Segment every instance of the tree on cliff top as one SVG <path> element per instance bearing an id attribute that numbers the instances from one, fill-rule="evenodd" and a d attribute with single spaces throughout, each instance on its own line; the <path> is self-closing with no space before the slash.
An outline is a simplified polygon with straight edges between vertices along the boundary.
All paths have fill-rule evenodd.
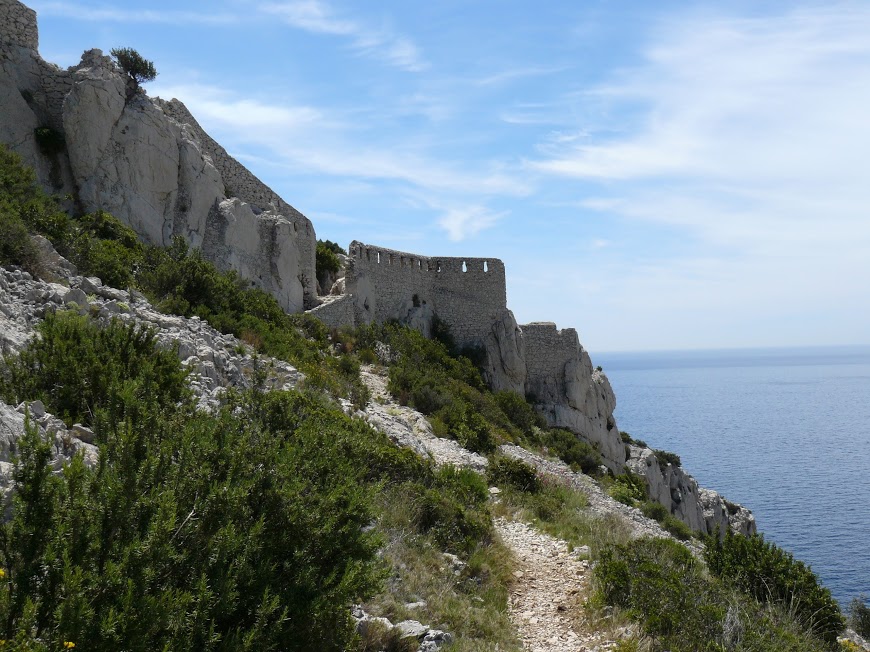
<path id="1" fill-rule="evenodd" d="M 116 48 L 111 50 L 111 54 L 120 68 L 128 77 L 131 81 L 134 89 L 138 89 L 140 84 L 154 80 L 157 75 L 153 62 L 144 59 L 137 51 L 131 48 Z"/>

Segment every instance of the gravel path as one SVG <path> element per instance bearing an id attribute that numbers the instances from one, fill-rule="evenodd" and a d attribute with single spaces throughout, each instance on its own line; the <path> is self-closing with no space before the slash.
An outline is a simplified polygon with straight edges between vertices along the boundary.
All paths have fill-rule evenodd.
<path id="1" fill-rule="evenodd" d="M 514 553 L 516 559 L 513 584 L 509 600 L 510 615 L 525 649 L 531 652 L 567 652 L 612 650 L 616 645 L 616 637 L 627 632 L 612 632 L 601 629 L 586 619 L 581 606 L 588 596 L 590 567 L 588 562 L 569 552 L 565 542 L 537 531 L 524 524 L 499 518 L 493 522 L 502 540 Z"/>

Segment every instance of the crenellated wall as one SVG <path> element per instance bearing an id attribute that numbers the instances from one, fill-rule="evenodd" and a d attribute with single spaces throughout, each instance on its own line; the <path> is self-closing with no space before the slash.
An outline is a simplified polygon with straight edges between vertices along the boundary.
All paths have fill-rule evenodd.
<path id="1" fill-rule="evenodd" d="M 347 292 L 355 297 L 355 317 L 359 323 L 383 322 L 393 319 L 412 322 L 414 315 L 431 312 L 447 323 L 458 345 L 482 344 L 507 308 L 505 270 L 502 261 L 492 258 L 428 257 L 384 248 L 353 241 L 349 249 L 349 263 L 346 278 Z"/>

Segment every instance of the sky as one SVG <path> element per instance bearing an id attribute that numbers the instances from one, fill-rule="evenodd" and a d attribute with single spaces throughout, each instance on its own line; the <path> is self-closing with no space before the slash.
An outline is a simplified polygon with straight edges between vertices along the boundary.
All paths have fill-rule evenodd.
<path id="1" fill-rule="evenodd" d="M 133 47 L 154 63 L 160 75 L 145 87 L 150 95 L 183 100 L 206 131 L 313 223 L 319 237 L 346 246 L 353 240 L 425 255 L 496 257 L 507 265 L 508 303 L 520 324 L 545 320 L 576 329 L 590 352 L 779 346 L 870 345 L 870 2 L 634 1 L 400 0 L 251 0 L 165 1 L 24 0 L 39 13 L 41 55 L 62 66 L 74 65 L 88 48 Z"/>

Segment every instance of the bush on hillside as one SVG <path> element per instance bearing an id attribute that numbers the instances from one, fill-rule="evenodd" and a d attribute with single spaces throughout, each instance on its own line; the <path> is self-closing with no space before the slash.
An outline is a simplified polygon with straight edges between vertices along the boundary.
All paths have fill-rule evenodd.
<path id="1" fill-rule="evenodd" d="M 126 74 L 133 83 L 135 88 L 138 88 L 140 84 L 154 80 L 158 74 L 152 62 L 143 58 L 135 49 L 125 47 L 111 49 L 111 54 L 122 72 Z"/>
<path id="2" fill-rule="evenodd" d="M 38 252 L 32 241 L 27 228 L 21 218 L 12 208 L 0 202 L 0 266 L 16 265 L 31 273 L 37 273 L 39 266 L 39 257 Z"/>
<path id="3" fill-rule="evenodd" d="M 861 636 L 870 640 L 870 605 L 867 600 L 863 595 L 852 599 L 848 608 L 850 616 L 849 621 L 850 626 Z"/>
<path id="4" fill-rule="evenodd" d="M 21 401 L 41 400 L 50 411 L 70 425 L 77 423 L 92 424 L 98 412 L 105 411 L 115 419 L 122 419 L 124 410 L 139 401 L 143 405 L 154 405 L 161 409 L 170 407 L 187 398 L 186 373 L 174 351 L 155 349 L 155 332 L 142 327 L 113 321 L 103 329 L 84 317 L 72 312 L 49 313 L 37 328 L 39 336 L 20 354 L 0 362 L 0 394 L 6 402 L 14 405 Z"/>
<path id="5" fill-rule="evenodd" d="M 541 489 L 541 481 L 535 468 L 519 459 L 506 456 L 499 456 L 491 459 L 487 469 L 487 478 L 490 483 L 498 486 L 509 487 L 523 492 L 536 493 Z"/>
<path id="6" fill-rule="evenodd" d="M 627 471 L 626 473 L 616 476 L 608 490 L 609 495 L 616 500 L 628 506 L 634 506 L 647 500 L 647 489 L 644 480 L 639 476 Z"/>
<path id="7" fill-rule="evenodd" d="M 837 636 L 845 626 L 845 621 L 838 605 L 827 588 L 823 587 L 816 576 L 807 565 L 796 559 L 788 552 L 765 540 L 762 535 L 744 536 L 732 533 L 729 529 L 724 538 L 713 536 L 708 541 L 705 550 L 705 558 L 711 572 L 762 602 L 778 602 L 788 606 L 820 639 L 835 645 Z"/>
<path id="8" fill-rule="evenodd" d="M 660 465 L 665 466 L 671 464 L 676 467 L 681 467 L 681 460 L 678 454 L 658 449 L 654 449 L 654 454 Z"/>
<path id="9" fill-rule="evenodd" d="M 749 596 L 707 575 L 700 564 L 683 545 L 669 540 L 645 538 L 603 549 L 594 571 L 598 599 L 603 603 L 621 608 L 632 618 L 640 623 L 644 634 L 653 638 L 652 648 L 675 652 L 696 652 L 700 650 L 746 652 L 821 652 L 831 649 L 830 644 L 820 640 L 788 609 L 781 606 L 760 604 Z"/>
<path id="10" fill-rule="evenodd" d="M 294 392 L 230 394 L 227 405 L 215 415 L 193 411 L 180 362 L 172 352 L 155 350 L 152 333 L 114 322 L 103 329 L 74 313 L 49 314 L 28 350 L 4 362 L 2 394 L 7 401 L 43 399 L 50 411 L 92 424 L 100 450 L 98 466 L 88 470 L 79 456 L 59 475 L 52 474 L 50 448 L 31 427 L 19 445 L 12 521 L 0 527 L 0 565 L 6 576 L 0 584 L 0 639 L 21 642 L 20 649 L 62 649 L 64 640 L 95 650 L 137 649 L 266 650 L 346 649 L 353 634 L 347 605 L 371 595 L 383 574 L 375 553 L 380 543 L 369 527 L 373 519 L 372 491 L 385 482 L 421 481 L 442 487 L 447 497 L 485 494 L 466 480 L 437 482 L 428 464 L 318 397 Z M 450 510 L 447 532 L 458 522 Z M 439 528 L 437 514 L 430 527 Z"/>
<path id="11" fill-rule="evenodd" d="M 535 428 L 541 428 L 545 426 L 542 417 L 535 412 L 534 409 L 524 397 L 517 393 L 512 391 L 499 391 L 493 393 L 493 397 L 499 407 L 513 424 L 522 431 L 526 437 L 534 437 Z"/>
<path id="12" fill-rule="evenodd" d="M 574 470 L 590 475 L 598 474 L 603 461 L 601 456 L 597 449 L 587 442 L 580 439 L 579 436 L 567 430 L 554 428 L 543 432 L 539 438 L 540 443 Z"/>

